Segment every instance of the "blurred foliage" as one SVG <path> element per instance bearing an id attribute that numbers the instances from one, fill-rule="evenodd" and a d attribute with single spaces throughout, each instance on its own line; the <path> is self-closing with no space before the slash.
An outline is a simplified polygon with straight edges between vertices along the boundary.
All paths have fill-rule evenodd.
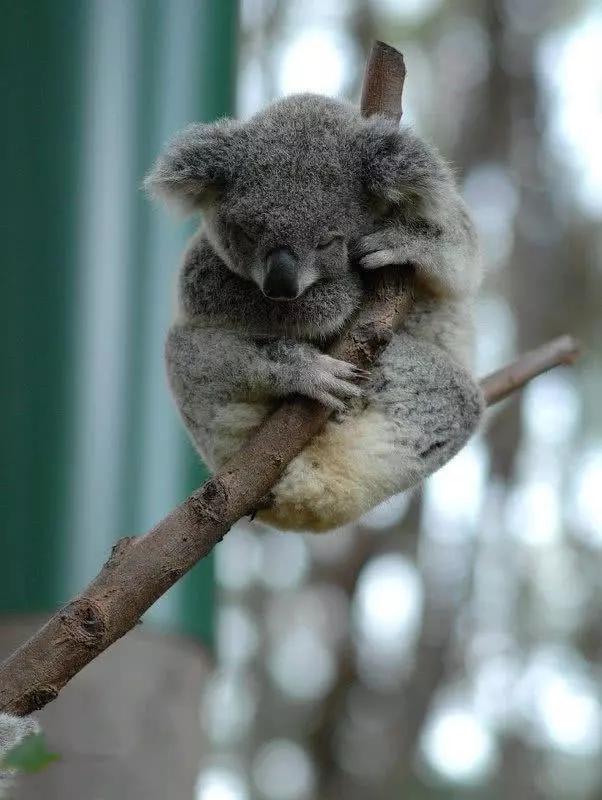
<path id="1" fill-rule="evenodd" d="M 20 743 L 8 751 L 2 760 L 0 766 L 5 769 L 13 769 L 25 773 L 32 773 L 39 772 L 60 759 L 58 754 L 50 752 L 47 748 L 44 734 L 40 733 L 27 735 Z"/>

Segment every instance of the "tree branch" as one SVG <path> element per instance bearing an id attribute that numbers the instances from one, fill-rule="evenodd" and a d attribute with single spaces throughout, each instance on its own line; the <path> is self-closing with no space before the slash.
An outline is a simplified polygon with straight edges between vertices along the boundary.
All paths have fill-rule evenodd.
<path id="1" fill-rule="evenodd" d="M 509 365 L 489 375 L 480 382 L 488 405 L 499 402 L 524 385 L 533 378 L 557 366 L 572 364 L 578 358 L 580 351 L 579 343 L 572 336 L 564 335 L 526 353 Z"/>
<path id="2" fill-rule="evenodd" d="M 281 476 L 285 468 L 326 422 L 330 412 L 315 401 L 298 398 L 285 401 L 228 463 L 144 536 L 120 539 L 97 577 L 73 600 L 54 614 L 38 632 L 0 666 L 0 710 L 23 716 L 49 703 L 78 671 L 135 626 L 144 612 L 198 561 L 208 555 L 233 524 L 256 507 Z M 394 322 L 405 314 L 412 301 L 410 288 L 401 286 L 404 274 L 398 269 L 378 270 L 370 280 L 362 309 L 330 352 L 365 368 L 373 363 L 390 340 Z M 382 43 L 375 43 L 367 65 L 362 96 L 362 110 L 369 114 L 378 111 L 398 120 L 401 114 L 401 95 L 405 73 L 402 55 Z M 576 355 L 576 346 L 567 336 L 531 353 L 483 382 L 488 402 L 496 402 L 534 376 Z"/>

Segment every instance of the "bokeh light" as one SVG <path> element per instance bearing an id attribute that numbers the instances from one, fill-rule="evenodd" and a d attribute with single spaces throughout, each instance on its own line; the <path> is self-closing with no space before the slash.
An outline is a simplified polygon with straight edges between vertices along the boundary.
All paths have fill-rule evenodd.
<path id="1" fill-rule="evenodd" d="M 450 707 L 440 709 L 434 713 L 426 728 L 422 744 L 422 748 L 427 764 L 441 776 L 449 780 L 466 784 L 473 784 L 483 780 L 496 766 L 497 752 L 495 741 L 490 731 L 480 718 L 468 709 Z"/>
<path id="2" fill-rule="evenodd" d="M 201 772 L 197 784 L 195 794 L 195 800 L 251 800 L 247 789 L 245 781 L 239 773 L 223 767 L 213 767 Z"/>
<path id="3" fill-rule="evenodd" d="M 275 590 L 290 589 L 302 583 L 309 570 L 309 554 L 307 545 L 302 536 L 269 530 L 265 530 L 261 538 L 261 556 L 257 569 L 257 580 L 266 586 Z"/>
<path id="4" fill-rule="evenodd" d="M 358 635 L 370 650 L 377 649 L 382 653 L 397 653 L 406 651 L 413 640 L 420 617 L 422 600 L 420 580 L 415 565 L 402 555 L 391 553 L 374 558 L 364 567 L 358 582 L 353 609 L 354 624 Z"/>
<path id="5" fill-rule="evenodd" d="M 242 672 L 224 669 L 219 669 L 210 678 L 205 689 L 200 711 L 201 723 L 211 741 L 217 744 L 231 744 L 244 738 L 248 733 L 256 713 L 258 699 L 253 681 Z"/>
<path id="6" fill-rule="evenodd" d="M 253 765 L 253 777 L 260 794 L 268 800 L 306 800 L 312 795 L 315 779 L 312 763 L 303 749 L 297 743 L 287 740 L 282 739 L 268 741 L 260 748 L 255 757 Z"/>
<path id="7" fill-rule="evenodd" d="M 307 28 L 299 33 L 284 50 L 278 74 L 278 88 L 281 95 L 302 92 L 312 92 L 334 96 L 340 95 L 349 71 L 349 67 L 355 52 L 349 39 L 342 34 L 327 28 Z"/>
<path id="8" fill-rule="evenodd" d="M 551 117 L 548 138 L 556 156 L 569 163 L 580 177 L 567 187 L 569 195 L 577 198 L 586 212 L 599 217 L 602 213 L 602 161 L 599 156 L 599 143 L 602 138 L 602 105 L 591 100 L 602 96 L 602 63 L 599 57 L 602 38 L 602 15 L 599 6 L 593 5 L 591 13 L 578 19 L 570 28 L 554 32 L 544 37 L 538 52 L 538 62 L 540 79 L 547 88 Z"/>
<path id="9" fill-rule="evenodd" d="M 424 526 L 429 536 L 443 540 L 465 539 L 474 535 L 474 527 L 478 521 L 483 501 L 486 477 L 487 455 L 483 442 L 476 438 L 470 441 L 454 458 L 434 474 L 426 485 L 424 492 Z"/>
<path id="10" fill-rule="evenodd" d="M 244 521 L 235 525 L 216 549 L 216 578 L 222 587 L 231 591 L 243 591 L 247 589 L 254 583 L 261 561 L 261 547 L 257 536 Z"/>
<path id="11" fill-rule="evenodd" d="M 573 487 L 572 506 L 577 524 L 576 531 L 579 536 L 590 545 L 602 548 L 602 445 L 592 447 L 580 456 L 576 471 Z"/>
<path id="12" fill-rule="evenodd" d="M 558 447 L 567 444 L 575 434 L 580 420 L 581 404 L 573 376 L 567 371 L 556 370 L 541 376 L 529 384 L 523 392 L 522 411 L 528 434 L 537 440 L 537 444 Z"/>
<path id="13" fill-rule="evenodd" d="M 588 671 L 586 664 L 574 653 L 563 647 L 543 646 L 533 653 L 516 688 L 515 702 L 530 723 L 534 736 L 549 745 L 570 754 L 578 755 L 599 754 L 602 747 L 602 711 L 598 684 Z"/>
<path id="14" fill-rule="evenodd" d="M 240 606 L 230 605 L 224 605 L 219 610 L 217 622 L 217 630 L 218 648 L 222 662 L 228 666 L 239 666 L 250 660 L 256 653 L 259 641 L 259 635 L 256 621 L 247 610 Z"/>
<path id="15" fill-rule="evenodd" d="M 516 186 L 508 170 L 502 164 L 482 164 L 470 171 L 464 183 L 463 192 L 479 236 L 487 269 L 500 268 L 506 264 L 514 242 L 513 223 L 517 212 L 519 199 Z"/>
<path id="16" fill-rule="evenodd" d="M 335 661 L 331 650 L 312 628 L 304 625 L 295 625 L 277 641 L 272 644 L 267 660 L 269 673 L 280 690 L 294 699 L 307 701 L 320 699 L 327 692 L 335 678 Z"/>

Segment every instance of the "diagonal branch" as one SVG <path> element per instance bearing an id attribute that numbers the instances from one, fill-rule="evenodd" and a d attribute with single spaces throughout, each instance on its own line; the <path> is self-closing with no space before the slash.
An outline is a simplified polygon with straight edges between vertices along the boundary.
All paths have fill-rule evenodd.
<path id="1" fill-rule="evenodd" d="M 65 684 L 87 664 L 136 625 L 143 613 L 198 561 L 208 555 L 236 521 L 253 510 L 281 476 L 285 468 L 325 423 L 330 412 L 316 402 L 300 398 L 285 401 L 229 462 L 150 531 L 141 537 L 121 539 L 96 578 L 73 600 L 54 614 L 35 635 L 0 666 L 0 710 L 23 715 L 43 707 L 56 697 Z M 400 289 L 400 270 L 381 270 L 376 273 L 360 313 L 332 349 L 340 357 L 365 367 L 373 363 L 390 339 L 393 320 L 403 315 L 411 302 L 411 291 Z M 399 120 L 401 112 L 400 98 L 405 74 L 402 55 L 382 43 L 376 43 L 367 65 L 361 107 L 368 113 L 379 111 Z M 577 356 L 576 343 L 564 336 L 485 380 L 483 385 L 488 403 L 496 402 L 537 374 Z"/>
<path id="2" fill-rule="evenodd" d="M 488 404 L 501 401 L 520 388 L 533 378 L 557 366 L 573 364 L 578 357 L 580 350 L 578 342 L 571 336 L 564 335 L 524 354 L 514 362 L 489 375 L 481 381 L 481 386 Z"/>

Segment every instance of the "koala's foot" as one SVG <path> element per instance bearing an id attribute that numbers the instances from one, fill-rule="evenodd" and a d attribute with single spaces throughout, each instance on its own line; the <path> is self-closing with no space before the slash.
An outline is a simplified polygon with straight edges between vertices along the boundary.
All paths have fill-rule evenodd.
<path id="1" fill-rule="evenodd" d="M 305 351 L 301 361 L 291 371 L 291 393 L 297 393 L 317 400 L 324 405 L 335 410 L 343 411 L 347 408 L 345 401 L 355 397 L 360 397 L 363 393 L 362 388 L 355 382 L 367 380 L 370 376 L 369 372 L 350 363 L 332 357 L 317 350 Z"/>

